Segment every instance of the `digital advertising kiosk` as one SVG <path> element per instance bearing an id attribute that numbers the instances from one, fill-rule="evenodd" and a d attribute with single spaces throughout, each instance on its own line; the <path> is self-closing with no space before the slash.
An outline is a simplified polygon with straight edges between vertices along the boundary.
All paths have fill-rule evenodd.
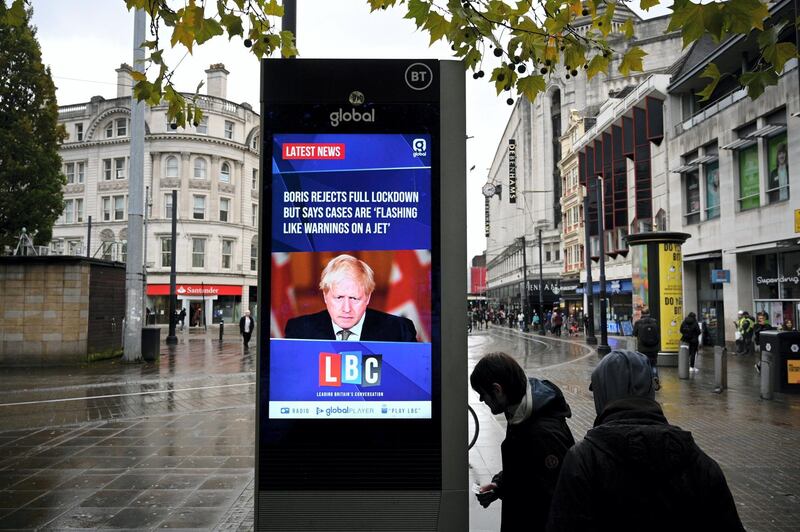
<path id="1" fill-rule="evenodd" d="M 258 341 L 255 512 L 255 530 L 351 531 L 355 530 L 464 531 L 468 529 L 466 280 L 465 111 L 464 68 L 460 62 L 428 60 L 293 60 L 263 60 L 260 144 Z"/>

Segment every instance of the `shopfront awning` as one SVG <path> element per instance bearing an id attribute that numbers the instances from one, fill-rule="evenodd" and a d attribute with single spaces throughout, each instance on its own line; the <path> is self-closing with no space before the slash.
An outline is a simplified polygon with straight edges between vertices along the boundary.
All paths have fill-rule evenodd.
<path id="1" fill-rule="evenodd" d="M 684 262 L 692 261 L 696 261 L 717 258 L 721 258 L 723 252 L 719 251 L 713 251 L 711 252 L 701 253 L 689 255 L 683 255 Z"/>

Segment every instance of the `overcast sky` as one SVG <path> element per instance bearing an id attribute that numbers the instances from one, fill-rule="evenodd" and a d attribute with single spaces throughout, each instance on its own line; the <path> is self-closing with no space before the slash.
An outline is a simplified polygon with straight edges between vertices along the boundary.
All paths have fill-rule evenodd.
<path id="1" fill-rule="evenodd" d="M 57 89 L 58 104 L 63 105 L 86 102 L 95 94 L 110 98 L 116 97 L 116 70 L 123 61 L 132 65 L 133 15 L 127 11 L 123 0 L 33 0 L 34 13 L 33 22 L 37 29 L 45 64 L 50 66 Z M 451 49 L 441 42 L 430 48 L 427 34 L 416 31 L 413 22 L 402 18 L 404 7 L 370 13 L 366 0 L 299 0 L 297 20 L 298 49 L 304 58 L 451 58 Z M 505 102 L 505 94 L 498 98 L 486 78 L 475 82 L 469 74 L 465 75 L 467 94 L 467 135 L 474 137 L 467 141 L 467 169 L 475 167 L 467 176 L 468 220 L 468 259 L 484 250 L 483 221 L 483 197 L 480 191 L 511 110 Z M 205 78 L 204 70 L 212 63 L 223 63 L 230 72 L 228 79 L 228 99 L 238 103 L 248 102 L 258 109 L 259 97 L 259 67 L 257 61 L 237 38 L 229 42 L 220 36 L 189 54 L 181 47 L 164 54 L 172 66 L 181 61 L 174 81 L 179 89 L 190 92 Z M 161 36 L 167 43 L 169 32 Z"/>

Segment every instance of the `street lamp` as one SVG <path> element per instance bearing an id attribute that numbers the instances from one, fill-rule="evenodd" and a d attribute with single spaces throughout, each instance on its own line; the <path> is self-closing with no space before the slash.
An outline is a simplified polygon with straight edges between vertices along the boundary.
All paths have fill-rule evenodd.
<path id="1" fill-rule="evenodd" d="M 542 248 L 542 228 L 547 226 L 547 220 L 539 220 L 536 225 L 538 232 L 538 243 L 539 265 L 539 309 L 541 314 L 539 324 L 540 326 L 539 335 L 546 335 L 544 313 L 543 282 L 543 271 Z"/>

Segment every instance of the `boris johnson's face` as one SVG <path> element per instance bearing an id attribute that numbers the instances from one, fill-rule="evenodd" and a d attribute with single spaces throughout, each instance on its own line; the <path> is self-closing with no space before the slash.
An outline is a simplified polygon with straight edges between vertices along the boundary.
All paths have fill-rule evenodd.
<path id="1" fill-rule="evenodd" d="M 371 294 L 366 294 L 362 285 L 354 279 L 346 277 L 332 285 L 329 291 L 324 294 L 324 300 L 328 311 L 333 321 L 340 327 L 345 329 L 349 329 L 356 325 L 364 314 L 370 299 Z"/>

